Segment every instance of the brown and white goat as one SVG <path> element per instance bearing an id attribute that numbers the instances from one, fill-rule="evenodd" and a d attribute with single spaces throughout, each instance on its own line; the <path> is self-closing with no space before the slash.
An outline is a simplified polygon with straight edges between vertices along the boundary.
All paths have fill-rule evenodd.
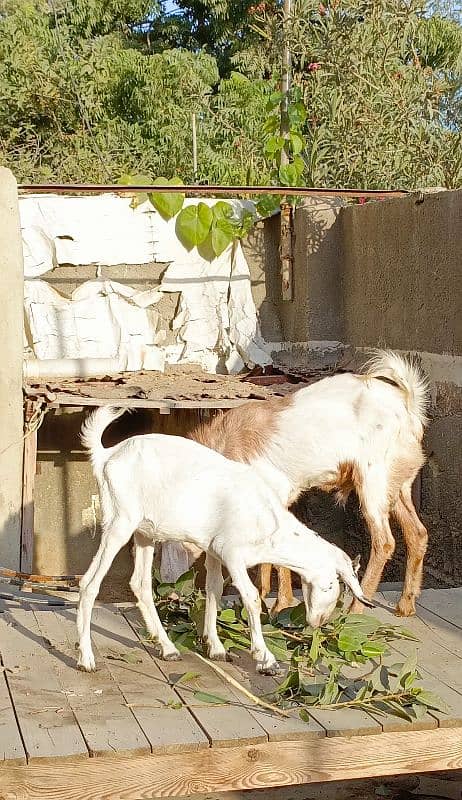
<path id="1" fill-rule="evenodd" d="M 325 378 L 288 396 L 260 402 L 248 403 L 213 418 L 192 432 L 191 438 L 221 453 L 230 459 L 251 464 L 276 492 L 287 508 L 307 489 L 316 488 L 329 492 L 335 491 L 339 502 L 345 502 L 351 491 L 356 491 L 371 538 L 371 554 L 362 582 L 363 593 L 370 598 L 376 592 L 385 564 L 393 555 L 395 543 L 390 526 L 390 517 L 394 518 L 402 528 L 407 549 L 407 561 L 403 591 L 396 612 L 404 617 L 415 613 L 415 601 L 420 591 L 424 557 L 427 546 L 427 531 L 416 513 L 411 494 L 411 487 L 424 461 L 422 442 L 426 419 L 427 383 L 415 364 L 391 351 L 377 351 L 360 375 L 347 373 Z M 287 569 L 279 568 L 278 610 L 293 602 L 291 576 Z M 271 565 L 263 565 L 261 572 L 262 597 L 269 593 Z M 354 609 L 360 611 L 361 605 L 355 600 Z M 176 574 L 165 576 L 174 580 Z"/>

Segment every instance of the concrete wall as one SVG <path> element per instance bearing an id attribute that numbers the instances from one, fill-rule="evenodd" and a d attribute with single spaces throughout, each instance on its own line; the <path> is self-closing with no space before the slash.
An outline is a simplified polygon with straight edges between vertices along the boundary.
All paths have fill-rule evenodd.
<path id="1" fill-rule="evenodd" d="M 20 541 L 23 443 L 22 384 L 23 340 L 23 262 L 19 223 L 16 180 L 8 169 L 0 167 L 0 266 L 1 270 L 0 291 L 0 499 L 0 565 L 19 570 L 20 560 Z"/>
<path id="2" fill-rule="evenodd" d="M 319 201 L 298 210 L 296 216 L 296 247 L 294 271 L 295 297 L 292 303 L 283 302 L 278 282 L 270 284 L 274 287 L 273 303 L 280 316 L 283 340 L 295 343 L 274 354 L 275 361 L 286 367 L 326 364 L 340 361 L 351 369 L 364 358 L 354 350 L 372 346 L 387 347 L 418 354 L 431 380 L 432 402 L 431 421 L 424 439 L 428 462 L 423 470 L 418 494 L 421 514 L 430 531 L 430 545 L 426 565 L 426 580 L 441 585 L 462 583 L 462 503 L 460 499 L 460 483 L 462 470 L 462 191 L 446 191 L 402 198 L 345 207 L 334 207 Z M 368 551 L 368 538 L 353 500 L 343 521 L 343 541 L 352 554 Z M 267 222 L 270 270 L 277 275 L 279 267 L 277 249 L 277 218 Z M 402 548 L 398 539 L 398 555 L 385 574 L 389 580 L 402 577 Z M 312 351 L 320 341 L 334 349 Z"/>

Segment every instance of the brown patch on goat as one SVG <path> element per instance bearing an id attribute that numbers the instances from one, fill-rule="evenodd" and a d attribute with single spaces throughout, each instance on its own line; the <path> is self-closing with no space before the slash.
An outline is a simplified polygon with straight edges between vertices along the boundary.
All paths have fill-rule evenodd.
<path id="1" fill-rule="evenodd" d="M 293 404 L 293 399 L 291 395 L 278 398 L 273 398 L 268 401 L 262 401 L 247 403 L 215 416 L 208 421 L 201 424 L 188 434 L 189 438 L 218 452 L 232 460 L 248 463 L 263 453 L 268 442 L 276 429 L 278 414 Z"/>
<path id="2" fill-rule="evenodd" d="M 316 486 L 316 488 L 329 493 L 335 492 L 337 503 L 344 505 L 352 491 L 356 491 L 359 495 L 361 489 L 362 481 L 361 473 L 357 464 L 354 462 L 345 461 L 340 463 L 338 467 L 337 472 L 332 479 Z"/>

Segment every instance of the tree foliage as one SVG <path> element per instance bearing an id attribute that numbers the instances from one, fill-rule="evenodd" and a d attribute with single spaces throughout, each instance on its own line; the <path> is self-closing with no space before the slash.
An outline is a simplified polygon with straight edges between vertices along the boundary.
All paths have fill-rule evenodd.
<path id="1" fill-rule="evenodd" d="M 281 49 L 283 41 L 280 0 L 179 0 L 171 12 L 155 0 L 0 0 L 0 162 L 11 167 L 21 181 L 115 181 L 124 173 L 141 173 L 152 179 L 160 175 L 207 182 L 261 184 L 281 179 L 268 151 L 276 142 L 268 143 L 268 100 L 278 89 Z M 462 28 L 458 19 L 434 4 L 425 8 L 416 0 L 295 0 L 293 13 L 286 31 L 294 56 L 294 85 L 308 112 L 294 143 L 298 174 L 297 183 L 365 188 L 412 187 L 431 185 L 459 186 L 462 182 L 461 109 Z M 192 174 L 192 114 L 196 118 L 198 173 Z"/>

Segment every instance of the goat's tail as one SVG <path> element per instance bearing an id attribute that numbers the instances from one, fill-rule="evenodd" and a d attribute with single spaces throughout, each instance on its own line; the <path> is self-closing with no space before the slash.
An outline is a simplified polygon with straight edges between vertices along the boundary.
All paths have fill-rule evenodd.
<path id="1" fill-rule="evenodd" d="M 364 366 L 363 370 L 365 378 L 387 379 L 393 383 L 404 393 L 406 405 L 409 412 L 417 417 L 420 423 L 424 426 L 427 421 L 427 409 L 429 398 L 428 380 L 415 359 L 406 358 L 393 351 L 374 350 L 371 357 Z"/>
<path id="2" fill-rule="evenodd" d="M 101 406 L 89 415 L 85 420 L 82 426 L 81 433 L 81 441 L 85 449 L 89 451 L 91 463 L 96 476 L 99 479 L 103 467 L 109 456 L 111 449 L 103 447 L 101 439 L 104 431 L 109 425 L 113 421 L 119 417 L 124 413 L 125 409 L 106 406 Z"/>

